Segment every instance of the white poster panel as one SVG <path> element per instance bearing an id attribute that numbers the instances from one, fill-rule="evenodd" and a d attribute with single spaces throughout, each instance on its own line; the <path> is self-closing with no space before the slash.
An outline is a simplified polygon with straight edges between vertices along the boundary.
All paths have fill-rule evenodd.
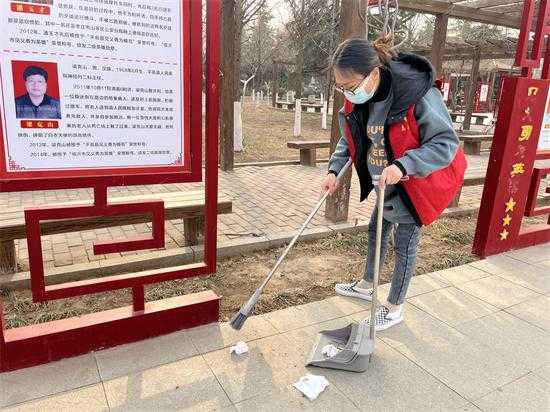
<path id="1" fill-rule="evenodd" d="M 487 84 L 483 84 L 481 85 L 480 94 L 480 102 L 486 102 L 487 100 L 489 87 Z"/>
<path id="2" fill-rule="evenodd" d="M 182 166 L 184 157 L 183 137 L 183 102 L 181 0 L 164 0 L 157 2 L 142 0 L 109 1 L 103 0 L 39 0 L 29 0 L 16 3 L 3 2 L 0 11 L 0 38 L 2 58 L 0 64 L 3 132 L 7 172 L 29 171 L 166 166 Z"/>
<path id="3" fill-rule="evenodd" d="M 448 101 L 449 97 L 450 87 L 450 83 L 446 82 L 443 85 L 443 99 L 445 102 Z"/>
<path id="4" fill-rule="evenodd" d="M 541 129 L 541 132 L 538 145 L 538 151 L 550 151 L 550 92 L 547 97 L 547 101 Z"/>

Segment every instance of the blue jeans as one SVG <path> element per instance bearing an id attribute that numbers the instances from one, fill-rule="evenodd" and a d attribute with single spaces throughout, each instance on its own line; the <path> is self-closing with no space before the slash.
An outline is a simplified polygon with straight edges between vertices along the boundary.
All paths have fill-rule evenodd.
<path id="1" fill-rule="evenodd" d="M 395 245 L 395 263 L 388 301 L 392 304 L 397 305 L 404 303 L 407 291 L 412 277 L 415 271 L 418 245 L 420 238 L 421 228 L 415 224 L 402 224 L 397 224 L 394 241 Z M 377 208 L 375 208 L 370 220 L 368 235 L 368 251 L 365 272 L 363 276 L 366 281 L 373 282 L 374 274 L 374 266 L 376 242 L 376 232 Z M 382 267 L 384 263 L 388 248 L 389 238 L 393 224 L 387 220 L 383 219 L 380 267 Z"/>

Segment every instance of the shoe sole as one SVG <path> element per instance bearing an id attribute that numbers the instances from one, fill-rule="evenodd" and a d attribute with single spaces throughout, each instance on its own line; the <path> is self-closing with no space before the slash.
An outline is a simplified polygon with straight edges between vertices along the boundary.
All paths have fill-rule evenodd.
<path id="1" fill-rule="evenodd" d="M 335 288 L 335 292 L 338 294 L 342 296 L 355 298 L 370 302 L 372 301 L 372 297 L 371 296 L 355 292 L 349 292 L 341 290 L 337 288 Z"/>
<path id="2" fill-rule="evenodd" d="M 383 331 L 388 329 L 399 324 L 403 321 L 403 318 L 402 318 L 397 321 L 397 322 L 385 325 L 379 326 L 380 327 L 375 327 L 375 329 L 378 333 L 378 331 Z"/>

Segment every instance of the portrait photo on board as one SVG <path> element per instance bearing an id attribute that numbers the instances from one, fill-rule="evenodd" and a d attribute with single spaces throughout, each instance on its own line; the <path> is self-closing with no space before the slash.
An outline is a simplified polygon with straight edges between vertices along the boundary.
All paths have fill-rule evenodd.
<path id="1" fill-rule="evenodd" d="M 14 91 L 15 96 L 16 118 L 21 119 L 61 119 L 61 110 L 57 64 L 49 62 L 23 61 L 12 61 L 12 67 Z"/>

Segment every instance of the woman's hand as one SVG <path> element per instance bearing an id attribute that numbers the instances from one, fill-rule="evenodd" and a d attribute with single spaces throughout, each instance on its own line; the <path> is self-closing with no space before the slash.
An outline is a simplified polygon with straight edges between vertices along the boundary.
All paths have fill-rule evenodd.
<path id="1" fill-rule="evenodd" d="M 390 165 L 384 169 L 380 177 L 380 181 L 379 183 L 381 188 L 383 188 L 387 185 L 394 185 L 398 183 L 403 177 L 402 171 L 395 165 Z"/>
<path id="2" fill-rule="evenodd" d="M 320 191 L 320 197 L 322 197 L 326 192 L 328 190 L 330 195 L 331 195 L 336 191 L 337 187 L 337 182 L 336 177 L 333 173 L 329 173 L 323 180 L 321 184 Z"/>

